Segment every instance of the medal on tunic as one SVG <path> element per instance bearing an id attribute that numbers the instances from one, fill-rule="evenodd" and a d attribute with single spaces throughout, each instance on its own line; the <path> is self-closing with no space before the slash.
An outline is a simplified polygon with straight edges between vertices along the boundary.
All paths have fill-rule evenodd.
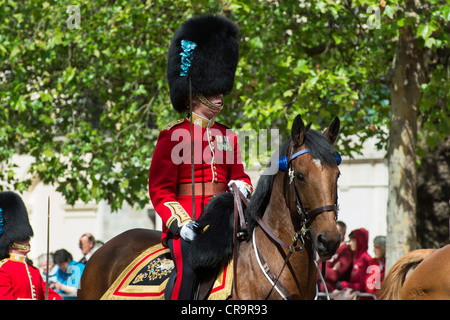
<path id="1" fill-rule="evenodd" d="M 218 150 L 221 151 L 231 151 L 232 149 L 228 136 L 216 136 L 217 146 Z"/>

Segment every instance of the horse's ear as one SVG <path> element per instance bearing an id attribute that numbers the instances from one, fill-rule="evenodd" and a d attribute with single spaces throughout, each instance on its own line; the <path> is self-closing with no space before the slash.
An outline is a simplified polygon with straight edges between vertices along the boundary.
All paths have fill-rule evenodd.
<path id="1" fill-rule="evenodd" d="M 324 130 L 324 134 L 329 140 L 331 144 L 334 144 L 336 142 L 338 134 L 339 134 L 340 126 L 340 119 L 337 117 L 335 117 L 329 127 Z"/>
<path id="2" fill-rule="evenodd" d="M 306 129 L 303 121 L 301 117 L 301 115 L 297 115 L 292 125 L 291 131 L 291 135 L 292 141 L 296 143 L 298 145 L 302 145 L 304 141 L 304 138 L 305 132 L 309 129 L 310 125 L 309 123 Z"/>

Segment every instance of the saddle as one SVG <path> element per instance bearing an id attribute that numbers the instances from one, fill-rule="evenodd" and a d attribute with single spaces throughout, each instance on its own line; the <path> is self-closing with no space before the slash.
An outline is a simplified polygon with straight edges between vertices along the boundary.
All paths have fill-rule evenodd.
<path id="1" fill-rule="evenodd" d="M 225 300 L 232 295 L 233 281 L 236 277 L 234 267 L 237 261 L 238 241 L 248 240 L 247 227 L 245 221 L 242 204 L 249 205 L 249 200 L 244 197 L 235 184 L 233 184 L 234 195 L 225 192 L 211 199 L 197 221 L 200 226 L 209 226 L 208 231 L 197 236 L 191 244 L 190 250 L 187 254 L 187 261 L 201 275 L 199 288 L 194 299 Z M 101 299 L 106 300 L 135 300 L 140 299 L 163 300 L 166 288 L 171 291 L 174 277 L 170 277 L 175 267 L 170 254 L 170 250 L 162 245 L 158 244 L 149 248 L 136 258 L 119 276 Z"/>
<path id="2" fill-rule="evenodd" d="M 102 297 L 101 300 L 163 300 L 165 291 L 170 277 L 174 269 L 174 263 L 171 258 L 169 249 L 160 244 L 149 248 L 141 254 L 131 263 L 124 269 L 120 275 Z M 211 277 L 206 277 L 201 281 L 198 292 L 198 299 L 219 300 L 224 300 L 231 296 L 232 288 L 233 262 L 230 261 L 217 271 L 219 272 L 214 272 Z"/>

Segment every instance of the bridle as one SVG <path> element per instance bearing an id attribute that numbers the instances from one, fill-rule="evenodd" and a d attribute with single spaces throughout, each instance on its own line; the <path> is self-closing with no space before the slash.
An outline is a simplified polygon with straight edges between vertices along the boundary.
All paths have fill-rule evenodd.
<path id="1" fill-rule="evenodd" d="M 294 145 L 291 142 L 290 146 L 289 155 L 281 158 L 279 161 L 279 167 L 280 171 L 288 171 L 289 183 L 291 187 L 293 197 L 297 212 L 300 216 L 301 220 L 301 233 L 304 238 L 305 235 L 308 228 L 314 219 L 321 213 L 326 212 L 333 211 L 335 215 L 335 219 L 337 222 L 338 214 L 338 203 L 337 205 L 338 198 L 336 193 L 336 200 L 335 204 L 330 204 L 319 207 L 312 210 L 308 211 L 303 204 L 295 182 L 294 181 L 295 176 L 295 172 L 292 165 L 292 161 L 298 157 L 305 154 L 310 152 L 310 150 L 306 148 L 294 153 L 293 152 Z M 341 157 L 337 151 L 335 151 L 334 156 L 337 164 L 339 165 L 341 161 Z M 291 209 L 290 209 L 292 215 L 293 213 Z M 288 204 L 288 209 L 290 207 Z"/>
<path id="2" fill-rule="evenodd" d="M 334 211 L 335 220 L 337 220 L 338 205 L 337 204 L 337 194 L 336 197 L 336 203 L 331 205 L 326 205 L 307 211 L 301 200 L 296 184 L 294 181 L 295 176 L 295 172 L 292 165 L 293 160 L 300 156 L 310 152 L 307 148 L 301 150 L 293 154 L 294 147 L 291 141 L 288 155 L 279 159 L 278 165 L 280 171 L 288 171 L 289 183 L 291 187 L 291 192 L 297 210 L 292 210 L 291 205 L 286 205 L 289 209 L 291 216 L 296 217 L 300 216 L 300 229 L 296 230 L 292 240 L 292 244 L 288 244 L 275 235 L 265 223 L 259 218 L 257 218 L 257 223 L 266 234 L 270 238 L 283 247 L 289 250 L 284 260 L 285 261 L 277 277 L 271 270 L 258 249 L 256 243 L 255 231 L 253 230 L 252 238 L 256 259 L 264 275 L 271 284 L 271 289 L 265 298 L 268 299 L 274 288 L 283 299 L 291 299 L 292 297 L 287 290 L 279 280 L 284 269 L 289 262 L 290 257 L 293 253 L 302 251 L 305 244 L 305 239 L 309 238 L 308 227 L 319 214 L 325 212 Z M 338 166 L 341 162 L 341 157 L 336 150 L 334 157 Z M 322 280 L 323 281 L 322 275 L 316 262 L 314 261 Z M 237 290 L 235 290 L 235 294 L 238 299 Z M 298 240 L 302 242 L 298 246 Z"/>
<path id="3" fill-rule="evenodd" d="M 288 171 L 289 182 L 296 207 L 296 211 L 299 215 L 301 220 L 300 224 L 301 228 L 297 230 L 292 238 L 292 244 L 288 244 L 275 235 L 265 223 L 258 217 L 256 222 L 267 235 L 271 239 L 290 251 L 287 254 L 281 270 L 277 276 L 272 272 L 257 247 L 255 237 L 255 230 L 253 230 L 252 240 L 256 258 L 261 269 L 268 280 L 272 284 L 272 288 L 266 297 L 266 299 L 270 296 L 274 288 L 280 294 L 283 299 L 290 299 L 291 295 L 279 280 L 282 273 L 290 258 L 293 253 L 302 251 L 305 243 L 305 238 L 309 237 L 307 229 L 314 219 L 321 213 L 333 211 L 335 216 L 335 220 L 337 220 L 338 207 L 336 194 L 336 203 L 331 205 L 326 205 L 307 211 L 302 202 L 295 181 L 294 183 L 295 173 L 292 167 L 292 161 L 301 155 L 311 152 L 306 148 L 294 153 L 293 152 L 294 147 L 291 141 L 289 151 L 289 155 L 280 158 L 278 164 L 279 170 L 284 172 Z M 240 192 L 235 184 L 231 184 L 234 191 L 235 213 L 234 227 L 235 233 L 233 247 L 233 286 L 235 298 L 239 300 L 236 283 L 237 259 L 238 259 L 237 250 L 237 242 L 246 238 L 247 229 L 243 213 L 241 201 L 247 206 L 249 202 Z M 338 166 L 341 162 L 341 157 L 336 150 L 334 156 Z M 295 216 L 290 204 L 288 206 L 291 216 Z M 238 232 L 238 221 L 240 221 L 240 232 Z M 297 245 L 299 240 L 301 240 L 302 245 Z M 315 263 L 318 270 L 320 272 L 317 263 Z"/>

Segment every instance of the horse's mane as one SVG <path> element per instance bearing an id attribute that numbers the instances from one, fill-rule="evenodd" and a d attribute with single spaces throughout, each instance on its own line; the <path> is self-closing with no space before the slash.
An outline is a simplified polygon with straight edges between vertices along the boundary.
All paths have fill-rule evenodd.
<path id="1" fill-rule="evenodd" d="M 263 174 L 259 180 L 257 185 L 251 197 L 250 203 L 246 211 L 246 219 L 248 222 L 249 233 L 251 234 L 256 224 L 256 219 L 263 216 L 269 202 L 275 177 L 276 174 Z M 309 150 L 312 157 L 319 160 L 324 164 L 332 166 L 336 166 L 336 161 L 333 155 L 334 149 L 327 137 L 321 132 L 314 130 L 307 130 L 305 133 L 305 138 L 304 143 Z M 289 138 L 280 148 L 278 151 L 273 154 L 268 165 L 270 169 L 272 161 L 278 161 L 278 157 L 288 156 L 288 148 L 293 139 Z"/>

